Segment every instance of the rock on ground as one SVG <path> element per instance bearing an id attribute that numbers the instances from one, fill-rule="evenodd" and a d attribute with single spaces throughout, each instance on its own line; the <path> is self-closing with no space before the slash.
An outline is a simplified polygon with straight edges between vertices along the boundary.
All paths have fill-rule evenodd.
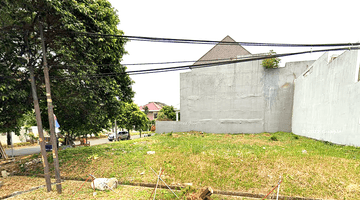
<path id="1" fill-rule="evenodd" d="M 117 188 L 117 186 L 118 180 L 115 178 L 97 178 L 91 183 L 91 187 L 100 190 L 109 190 L 110 188 L 113 189 Z"/>

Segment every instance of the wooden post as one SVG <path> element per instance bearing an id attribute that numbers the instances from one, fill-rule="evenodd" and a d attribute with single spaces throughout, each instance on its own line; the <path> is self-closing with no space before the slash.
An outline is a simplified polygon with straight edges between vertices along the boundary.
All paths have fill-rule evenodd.
<path id="1" fill-rule="evenodd" d="M 189 200 L 195 199 L 204 200 L 209 200 L 213 199 L 210 197 L 213 193 L 213 191 L 211 187 L 208 187 L 204 188 L 199 190 L 199 191 L 192 195 L 187 198 Z"/>
<path id="2" fill-rule="evenodd" d="M 33 67 L 29 61 L 29 59 L 30 53 L 29 54 L 27 58 L 27 63 L 30 75 L 31 88 L 34 106 L 37 124 L 39 137 L 39 141 L 42 158 L 42 161 L 44 169 L 44 175 L 47 189 L 47 193 L 51 191 L 51 183 L 49 171 L 49 166 L 47 158 L 47 155 L 45 147 L 45 143 L 44 138 L 42 125 L 41 116 L 38 100 L 36 88 L 36 84 L 34 76 L 34 71 Z M 30 46 L 29 48 L 28 37 L 28 33 L 25 38 L 26 42 L 26 46 L 28 47 L 29 51 L 30 52 Z"/>
<path id="3" fill-rule="evenodd" d="M 7 159 L 7 155 L 4 148 L 3 147 L 0 141 L 0 154 L 2 155 L 2 159 L 6 160 Z"/>
<path id="4" fill-rule="evenodd" d="M 32 66 L 30 64 L 29 66 L 30 77 L 31 81 L 32 93 L 36 118 L 38 130 L 40 147 L 41 151 L 42 158 L 44 170 L 44 174 L 47 188 L 47 192 L 50 192 L 51 190 L 51 183 L 49 171 L 49 166 L 47 158 L 47 154 L 45 148 L 45 142 L 43 132 L 43 130 L 40 111 L 37 94 L 36 90 L 36 86 L 34 76 L 34 70 Z"/>
<path id="5" fill-rule="evenodd" d="M 52 99 L 51 98 L 51 91 L 50 87 L 49 70 L 47 65 L 46 54 L 46 50 L 43 33 L 43 28 L 41 22 L 39 22 L 39 27 L 42 45 L 43 59 L 44 71 L 45 81 L 46 91 L 48 110 L 48 114 L 50 130 L 52 145 L 52 149 L 54 164 L 55 170 L 56 186 L 58 194 L 61 194 L 62 190 L 61 184 L 61 180 L 59 166 L 58 152 L 57 143 L 57 139 L 55 133 L 55 128 Z"/>

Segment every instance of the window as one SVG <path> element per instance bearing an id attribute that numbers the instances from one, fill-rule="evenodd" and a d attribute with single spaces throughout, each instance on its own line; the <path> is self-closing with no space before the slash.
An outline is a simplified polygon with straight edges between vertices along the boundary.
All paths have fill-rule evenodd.
<path id="1" fill-rule="evenodd" d="M 158 118 L 157 117 L 157 113 L 154 113 L 154 119 Z"/>

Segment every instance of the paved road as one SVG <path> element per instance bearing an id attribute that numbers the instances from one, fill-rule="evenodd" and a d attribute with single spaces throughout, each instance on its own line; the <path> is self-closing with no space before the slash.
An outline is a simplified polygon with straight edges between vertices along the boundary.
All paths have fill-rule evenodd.
<path id="1" fill-rule="evenodd" d="M 13 156 L 28 155 L 33 154 L 40 153 L 40 146 L 38 145 L 39 146 L 25 147 L 19 147 L 12 149 L 7 149 L 5 150 L 8 157 L 12 157 L 13 154 Z M 103 138 L 99 139 L 94 139 L 90 140 L 90 146 L 103 144 L 110 143 L 107 138 Z M 136 136 L 132 136 L 131 139 L 138 139 L 139 137 L 139 135 L 134 135 Z M 76 146 L 77 145 L 81 143 L 79 141 L 75 141 Z"/>

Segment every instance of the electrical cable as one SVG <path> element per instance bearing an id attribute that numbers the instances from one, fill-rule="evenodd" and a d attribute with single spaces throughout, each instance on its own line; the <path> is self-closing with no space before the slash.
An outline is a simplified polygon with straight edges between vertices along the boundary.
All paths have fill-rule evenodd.
<path id="1" fill-rule="evenodd" d="M 236 58 L 225 58 L 223 59 L 215 59 L 205 60 L 201 60 L 175 61 L 156 62 L 140 63 L 126 63 L 124 64 L 120 63 L 121 65 L 126 66 L 132 66 L 149 65 L 159 65 L 174 64 L 185 63 L 189 63 L 194 62 L 192 63 L 199 62 L 206 62 L 221 61 L 232 60 Z M 108 66 L 116 66 L 120 64 L 104 64 L 102 65 L 66 65 L 67 66 L 72 67 L 91 67 Z M 65 65 L 47 65 L 49 66 L 56 67 L 60 67 Z M 253 55 L 249 55 L 248 57 L 254 57 Z M 245 55 L 244 57 L 246 57 Z"/>
<path id="2" fill-rule="evenodd" d="M 169 43 L 174 43 L 197 44 L 204 44 L 213 45 L 217 44 L 222 45 L 231 45 L 254 46 L 261 46 L 284 47 L 332 47 L 339 46 L 337 47 L 344 46 L 356 46 L 360 45 L 360 42 L 352 43 L 340 43 L 318 44 L 302 44 L 280 43 L 270 43 L 248 42 L 232 42 L 224 41 L 204 40 L 186 39 L 164 38 L 157 37 L 135 36 L 126 35 L 112 34 L 106 34 L 86 32 L 74 31 L 62 31 L 55 34 L 71 35 L 72 34 L 82 35 L 86 35 L 94 37 L 112 37 L 125 38 L 136 41 L 158 42 Z M 0 31 L 4 31 L 2 28 Z M 17 27 L 12 27 L 15 28 Z"/>
<path id="3" fill-rule="evenodd" d="M 104 34 L 85 32 L 78 32 L 74 31 L 71 33 L 74 33 L 80 35 L 86 35 L 98 37 L 116 37 L 125 38 L 136 41 L 162 42 L 163 43 L 174 43 L 197 44 L 207 44 L 212 45 L 216 44 L 225 45 L 231 45 L 254 46 L 261 46 L 284 47 L 332 47 L 339 46 L 337 47 L 344 46 L 355 46 L 360 45 L 360 43 L 359 42 L 355 43 L 341 43 L 319 44 L 294 44 L 288 43 L 290 44 L 284 43 L 269 43 L 247 42 L 233 42 L 221 41 L 203 40 L 185 39 L 163 38 L 154 37 L 134 36 L 123 35 L 109 34 Z"/>
<path id="4" fill-rule="evenodd" d="M 256 55 L 252 57 L 241 58 L 236 60 L 226 61 L 216 62 L 201 64 L 190 65 L 171 67 L 140 70 L 130 71 L 119 73 L 107 73 L 99 74 L 87 75 L 79 76 L 75 75 L 65 76 L 60 77 L 54 76 L 51 78 L 59 79 L 63 79 L 75 77 L 79 78 L 80 77 L 95 77 L 93 78 L 99 77 L 116 76 L 125 74 L 132 75 L 148 74 L 153 73 L 157 73 L 173 71 L 186 70 L 194 68 L 201 68 L 217 66 L 221 65 L 237 63 L 244 62 L 259 60 L 273 58 L 277 57 L 281 57 L 297 55 L 309 53 L 313 53 L 329 51 L 334 51 L 355 50 L 359 50 L 360 48 L 360 47 L 350 47 L 348 48 L 344 48 L 326 49 L 318 50 L 306 51 L 290 53 L 276 54 L 271 55 L 259 56 Z"/>

